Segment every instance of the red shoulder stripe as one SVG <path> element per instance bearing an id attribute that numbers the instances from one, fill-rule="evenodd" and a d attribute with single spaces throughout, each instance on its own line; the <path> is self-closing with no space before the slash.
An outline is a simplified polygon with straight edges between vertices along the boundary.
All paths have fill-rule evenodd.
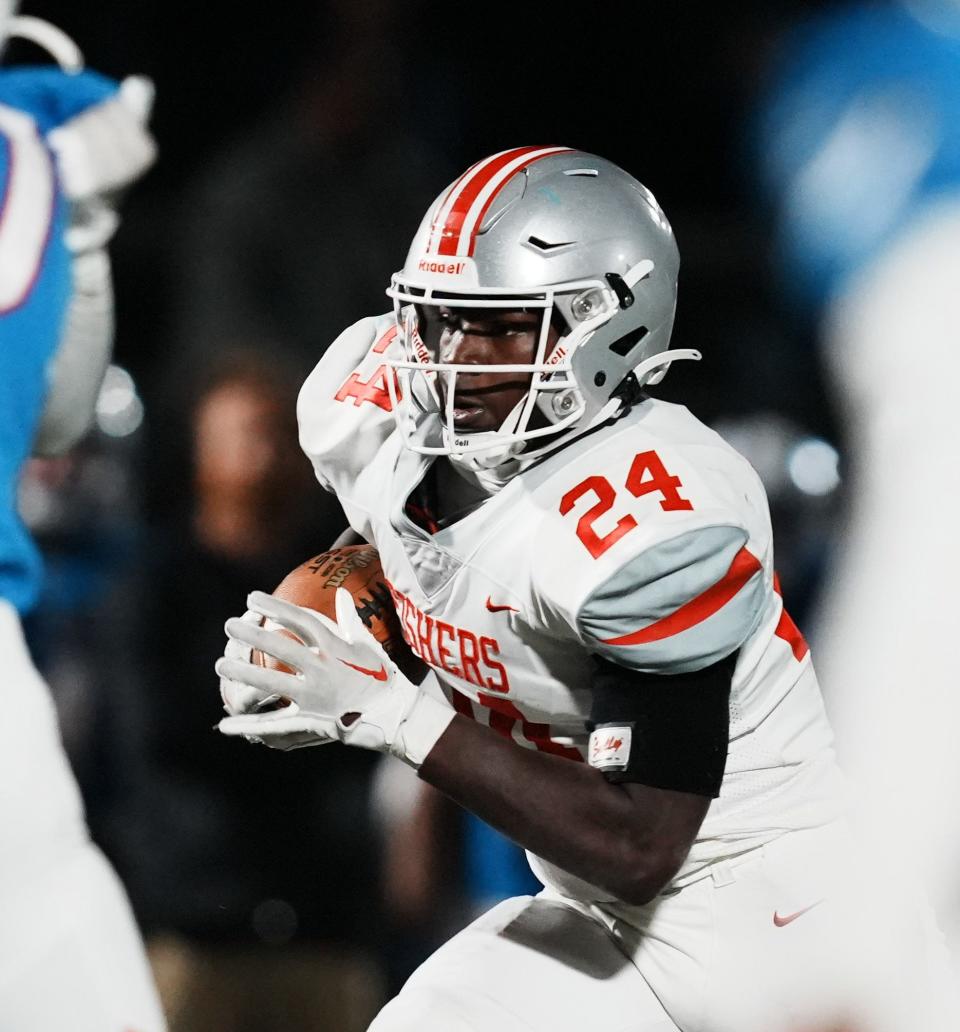
<path id="1" fill-rule="evenodd" d="M 762 569 L 761 562 L 744 547 L 735 556 L 727 572 L 721 580 L 670 614 L 639 630 L 614 638 L 604 640 L 604 644 L 623 646 L 644 644 L 663 639 L 685 631 L 706 619 L 718 611 L 738 593 L 754 575 Z"/>
<path id="2" fill-rule="evenodd" d="M 790 647 L 796 660 L 801 661 L 809 650 L 808 646 L 800 630 L 788 613 L 783 602 L 780 580 L 778 574 L 774 572 L 774 592 L 781 597 L 782 609 L 780 618 L 774 634 L 785 641 Z"/>

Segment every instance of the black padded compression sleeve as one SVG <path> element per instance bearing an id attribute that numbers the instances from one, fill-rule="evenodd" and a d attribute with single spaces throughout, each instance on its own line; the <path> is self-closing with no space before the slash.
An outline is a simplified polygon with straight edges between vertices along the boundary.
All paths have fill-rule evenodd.
<path id="1" fill-rule="evenodd" d="M 719 795 L 727 754 L 729 735 L 729 697 L 737 653 L 692 674 L 656 675 L 629 670 L 597 656 L 593 685 L 590 761 L 613 783 L 636 782 L 659 788 L 689 792 L 713 798 Z"/>

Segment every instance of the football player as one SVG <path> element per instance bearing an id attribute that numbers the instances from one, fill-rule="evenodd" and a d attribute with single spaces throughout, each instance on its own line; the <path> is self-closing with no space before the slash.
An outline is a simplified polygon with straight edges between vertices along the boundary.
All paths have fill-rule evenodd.
<path id="1" fill-rule="evenodd" d="M 154 145 L 145 125 L 151 85 L 137 78 L 118 83 L 77 67 L 73 45 L 49 25 L 11 19 L 10 5 L 0 1 L 0 47 L 7 31 L 21 27 L 38 41 L 47 41 L 75 67 L 18 67 L 0 72 L 0 471 L 0 651 L 4 666 L 3 746 L 0 752 L 0 1027 L 26 1032 L 70 1029 L 79 1032 L 157 1032 L 165 1025 L 127 898 L 113 870 L 90 839 L 77 787 L 62 749 L 50 692 L 31 662 L 19 621 L 36 599 L 40 578 L 39 556 L 16 512 L 16 481 L 28 454 L 57 455 L 71 446 L 87 429 L 110 353 L 113 321 L 107 243 L 117 224 L 115 193 L 137 179 L 153 161 Z"/>
<path id="2" fill-rule="evenodd" d="M 843 787 L 808 647 L 784 608 L 774 569 L 770 522 L 763 488 L 747 462 L 685 409 L 646 394 L 675 360 L 699 358 L 697 352 L 669 350 L 680 258 L 670 225 L 650 191 L 606 159 L 562 147 L 524 147 L 478 161 L 436 199 L 419 228 L 402 271 L 390 283 L 393 313 L 357 322 L 331 346 L 301 390 L 300 439 L 321 484 L 336 493 L 357 536 L 377 546 L 409 646 L 431 669 L 422 685 L 408 681 L 365 630 L 347 593 L 337 594 L 336 621 L 254 591 L 246 615 L 227 621 L 228 649 L 217 665 L 227 716 L 219 729 L 283 749 L 336 741 L 400 756 L 426 780 L 524 846 L 544 891 L 502 903 L 451 940 L 420 968 L 371 1026 L 377 1032 L 610 1028 L 637 1032 L 796 1032 L 850 1024 L 861 1032 L 955 1028 L 941 945 L 921 903 L 901 903 L 910 887 L 875 875 L 882 859 L 862 854 L 844 819 Z M 253 646 L 294 667 L 292 675 L 249 663 Z"/>

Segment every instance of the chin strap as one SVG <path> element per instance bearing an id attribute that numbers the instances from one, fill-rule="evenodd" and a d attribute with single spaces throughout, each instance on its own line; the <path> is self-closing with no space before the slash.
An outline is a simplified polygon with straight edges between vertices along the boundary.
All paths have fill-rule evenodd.
<path id="1" fill-rule="evenodd" d="M 508 442 L 486 450 L 459 454 L 451 453 L 448 457 L 452 465 L 468 471 L 492 494 L 524 468 L 616 415 L 622 405 L 622 400 L 614 395 L 585 425 L 562 432 L 556 441 L 535 449 L 532 455 L 523 454 L 525 446 L 536 442 L 524 441 Z M 668 349 L 647 358 L 632 370 L 639 388 L 661 382 L 673 362 L 680 360 L 700 361 L 702 353 L 695 349 Z M 516 418 L 517 410 L 525 402 L 521 399 L 504 421 L 504 427 Z M 490 432 L 491 436 L 501 433 L 502 429 Z"/>
<path id="2" fill-rule="evenodd" d="M 640 387 L 657 384 L 662 381 L 674 361 L 681 360 L 690 360 L 699 361 L 703 356 L 697 349 L 669 349 L 651 356 L 650 356 L 638 365 L 633 371 Z"/>
<path id="3" fill-rule="evenodd" d="M 490 454 L 500 456 L 506 448 L 484 452 L 448 455 L 448 459 L 458 472 L 479 484 L 489 494 L 495 494 L 511 479 L 519 473 L 541 461 L 553 452 L 565 446 L 618 414 L 622 405 L 621 399 L 613 397 L 595 415 L 590 421 L 582 426 L 568 429 L 547 445 L 542 445 L 531 454 L 516 454 L 501 458 L 495 466 L 480 466 L 477 459 L 490 461 Z M 511 447 L 523 447 L 524 442 L 515 442 Z"/>

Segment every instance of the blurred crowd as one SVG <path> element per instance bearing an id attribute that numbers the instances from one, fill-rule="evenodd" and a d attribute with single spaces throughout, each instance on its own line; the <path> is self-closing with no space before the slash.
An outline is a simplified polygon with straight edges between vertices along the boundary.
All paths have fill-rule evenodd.
<path id="1" fill-rule="evenodd" d="M 223 647 L 223 620 L 242 611 L 248 590 L 270 590 L 292 567 L 331 544 L 345 525 L 337 503 L 318 488 L 296 442 L 295 393 L 326 345 L 349 323 L 386 307 L 382 292 L 427 204 L 460 167 L 491 151 L 526 143 L 565 143 L 612 158 L 651 187 L 672 220 L 683 255 L 676 345 L 701 348 L 704 368 L 678 368 L 665 392 L 722 432 L 756 466 L 770 495 L 781 580 L 797 623 L 824 641 L 824 685 L 858 682 L 829 631 L 856 609 L 862 618 L 845 636 L 898 638 L 911 607 L 948 641 L 933 575 L 917 595 L 915 555 L 891 614 L 863 610 L 896 578 L 896 533 L 956 566 L 945 521 L 930 515 L 960 493 L 942 472 L 955 454 L 954 420 L 944 420 L 954 348 L 933 344 L 937 364 L 921 376 L 926 340 L 957 321 L 931 314 L 955 287 L 910 303 L 929 323 L 883 306 L 904 265 L 935 245 L 957 271 L 960 174 L 960 90 L 960 7 L 935 0 L 867 5 L 756 3 L 688 18 L 616 4 L 573 24 L 553 7 L 486 8 L 482 32 L 432 2 L 298 3 L 252 18 L 223 3 L 174 17 L 167 7 L 34 1 L 22 9 L 62 24 L 105 72 L 148 72 L 156 81 L 159 164 L 131 204 L 114 249 L 118 318 L 117 358 L 100 395 L 95 432 L 67 458 L 31 461 L 20 488 L 21 512 L 45 551 L 44 596 L 27 624 L 32 651 L 55 693 L 66 747 L 83 790 L 92 831 L 123 877 L 144 932 L 172 1030 L 359 1029 L 437 943 L 494 900 L 537 889 L 520 851 L 392 763 L 353 749 L 312 749 L 285 756 L 223 739 L 212 730 L 221 712 L 213 664 Z M 891 708 L 917 660 L 887 653 L 859 679 L 874 689 L 892 663 Z M 925 712 L 939 706 L 946 662 L 927 645 Z M 926 522 L 907 531 L 910 514 L 881 494 L 884 483 L 912 497 Z M 882 508 L 896 523 L 857 561 Z M 932 437 L 943 446 L 936 471 L 925 475 L 919 457 Z M 903 397 L 919 382 L 919 398 L 907 414 Z M 844 39 L 860 39 L 856 70 Z M 890 54 L 918 54 L 890 71 Z M 834 702 L 843 730 L 857 721 Z M 860 715 L 869 704 L 866 689 L 853 695 Z M 868 752 L 891 748 L 884 729 Z M 36 58 L 19 43 L 10 60 Z M 952 224 L 924 222 L 935 208 Z"/>

